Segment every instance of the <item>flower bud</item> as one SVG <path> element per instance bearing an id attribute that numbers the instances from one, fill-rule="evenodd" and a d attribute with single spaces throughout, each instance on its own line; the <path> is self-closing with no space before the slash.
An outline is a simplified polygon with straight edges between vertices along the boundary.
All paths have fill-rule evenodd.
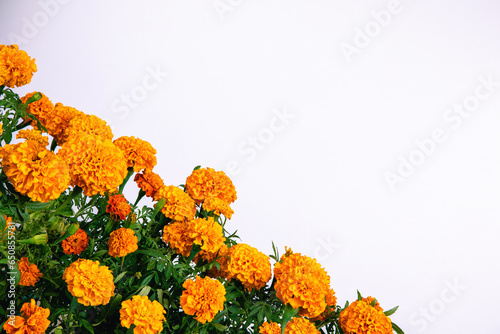
<path id="1" fill-rule="evenodd" d="M 48 240 L 48 235 L 46 234 L 40 234 L 28 239 L 18 241 L 18 243 L 25 244 L 34 244 L 38 245 L 47 244 Z"/>

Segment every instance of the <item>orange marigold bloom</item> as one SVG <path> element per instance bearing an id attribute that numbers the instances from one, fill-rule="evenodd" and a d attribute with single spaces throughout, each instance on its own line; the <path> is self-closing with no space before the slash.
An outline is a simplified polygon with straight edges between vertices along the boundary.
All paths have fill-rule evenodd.
<path id="1" fill-rule="evenodd" d="M 225 296 L 226 292 L 222 283 L 209 277 L 201 278 L 196 275 L 196 280 L 190 279 L 186 280 L 183 285 L 184 290 L 180 298 L 180 304 L 185 313 L 189 315 L 196 316 L 195 319 L 203 324 L 212 321 L 216 314 L 224 309 Z"/>
<path id="2" fill-rule="evenodd" d="M 146 169 L 142 174 L 136 174 L 134 180 L 137 184 L 139 188 L 143 190 L 147 196 L 152 198 L 157 202 L 160 198 L 156 197 L 158 192 L 161 188 L 165 187 L 164 183 L 162 179 L 159 175 L 155 173 L 150 170 Z"/>
<path id="3" fill-rule="evenodd" d="M 140 139 L 132 136 L 132 137 L 123 136 L 114 140 L 114 144 L 121 149 L 124 155 L 127 160 L 128 167 L 133 167 L 134 172 L 138 172 L 144 169 L 148 169 L 151 170 L 157 164 L 156 151 L 149 142 Z"/>
<path id="4" fill-rule="evenodd" d="M 162 239 L 173 249 L 178 253 L 186 257 L 190 254 L 193 244 L 200 245 L 202 250 L 203 251 L 216 254 L 217 252 L 222 246 L 225 240 L 223 236 L 222 226 L 215 221 L 211 216 L 208 219 L 200 218 L 192 220 L 188 222 L 175 222 L 164 227 Z"/>
<path id="5" fill-rule="evenodd" d="M 245 244 L 236 244 L 231 247 L 228 252 L 230 259 L 227 264 L 227 267 L 221 268 L 227 274 L 228 280 L 235 278 L 241 282 L 247 291 L 254 289 L 252 288 L 261 289 L 271 278 L 271 266 L 269 257 L 255 248 Z"/>
<path id="6" fill-rule="evenodd" d="M 42 93 L 40 93 L 42 97 L 38 100 L 28 104 L 26 111 L 37 118 L 44 127 L 46 120 L 53 116 L 54 104 Z M 26 103 L 33 95 L 38 92 L 33 92 L 27 94 L 21 98 L 21 103 Z M 32 119 L 31 124 L 35 129 L 38 129 L 38 125 L 36 121 Z M 31 119 L 26 117 L 25 120 Z"/>
<path id="7" fill-rule="evenodd" d="M 37 67 L 35 63 L 35 59 L 33 59 L 24 51 L 19 49 L 17 45 L 2 45 L 0 47 L 0 85 L 4 85 L 11 88 L 18 87 L 28 84 L 31 80 L 33 75 L 37 70 Z"/>
<path id="8" fill-rule="evenodd" d="M 78 255 L 87 248 L 89 240 L 87 233 L 83 229 L 79 228 L 76 233 L 62 241 L 62 247 L 64 253 L 69 255 L 73 254 Z"/>
<path id="9" fill-rule="evenodd" d="M 285 334 L 305 334 L 303 333 L 312 334 L 320 334 L 320 333 L 316 328 L 313 323 L 304 318 L 297 317 L 292 319 L 292 320 L 288 322 L 285 328 Z"/>
<path id="10" fill-rule="evenodd" d="M 259 333 L 262 334 L 281 334 L 281 327 L 278 323 L 272 322 L 268 323 L 266 320 L 259 328 Z"/>
<path id="11" fill-rule="evenodd" d="M 45 147 L 49 145 L 48 137 L 42 135 L 41 131 L 40 131 L 33 129 L 29 129 L 25 130 L 21 130 L 17 133 L 16 138 L 19 139 L 24 139 L 34 141 L 38 143 L 42 146 Z"/>
<path id="12" fill-rule="evenodd" d="M 45 333 L 50 324 L 48 318 L 50 314 L 50 310 L 36 305 L 35 299 L 31 299 L 31 301 L 23 304 L 21 308 L 21 316 L 15 316 L 15 320 L 10 318 L 5 322 L 3 328 L 7 334 L 40 334 Z"/>
<path id="13" fill-rule="evenodd" d="M 166 312 L 161 304 L 155 300 L 151 302 L 147 296 L 143 296 L 135 295 L 130 299 L 122 302 L 120 312 L 120 317 L 121 325 L 129 329 L 132 324 L 136 326 L 134 329 L 134 334 L 155 334 L 161 332 L 163 329 L 163 322 L 166 320 L 164 315 Z"/>
<path id="14" fill-rule="evenodd" d="M 363 300 L 353 302 L 345 309 L 340 313 L 339 320 L 340 325 L 344 333 L 349 334 L 391 334 L 393 333 L 391 321 L 382 311 L 377 309 L 364 300 Z"/>
<path id="15" fill-rule="evenodd" d="M 203 208 L 208 211 L 213 211 L 216 215 L 220 216 L 221 214 L 228 218 L 230 220 L 234 212 L 226 202 L 216 197 L 210 197 L 205 200 L 203 204 Z"/>
<path id="16" fill-rule="evenodd" d="M 127 173 L 127 166 L 122 152 L 109 140 L 102 140 L 95 136 L 83 133 L 81 133 L 77 136 L 71 137 L 61 148 L 57 154 L 68 163 L 70 168 L 71 184 L 82 188 L 85 196 L 92 196 L 98 193 L 102 195 L 106 193 L 113 192 L 123 181 Z"/>
<path id="17" fill-rule="evenodd" d="M 67 163 L 56 155 L 35 141 L 28 140 L 21 143 L 7 145 L 0 149 L 0 157 L 3 170 L 9 181 L 19 193 L 26 195 L 34 201 L 47 202 L 51 200 L 59 198 L 61 194 L 68 186 L 70 181 L 69 168 Z"/>
<path id="18" fill-rule="evenodd" d="M 122 194 L 118 194 L 116 195 L 110 196 L 106 210 L 107 213 L 110 213 L 111 219 L 115 221 L 121 220 L 125 220 L 128 215 L 129 215 L 131 211 L 131 207 L 130 205 Z"/>
<path id="19" fill-rule="evenodd" d="M 155 196 L 159 199 L 165 199 L 166 202 L 161 211 L 166 217 L 177 221 L 181 221 L 190 220 L 194 218 L 196 211 L 196 205 L 193 199 L 187 194 L 179 188 L 172 186 L 167 186 L 160 188 Z"/>
<path id="20" fill-rule="evenodd" d="M 84 259 L 79 259 L 71 264 L 64 272 L 62 277 L 66 282 L 68 286 L 68 290 L 73 296 L 78 298 L 77 301 L 86 306 L 106 305 L 114 294 L 115 286 L 113 280 L 113 275 L 107 266 L 100 266 L 99 261 L 95 261 Z"/>
<path id="21" fill-rule="evenodd" d="M 62 145 L 63 143 L 67 141 L 68 135 L 67 129 L 71 120 L 78 115 L 82 115 L 84 113 L 74 108 L 67 106 L 65 106 L 61 103 L 56 103 L 55 107 L 54 107 L 52 112 L 50 113 L 50 117 L 45 117 L 41 122 L 46 128 L 49 134 L 56 139 L 58 145 Z"/>
<path id="22" fill-rule="evenodd" d="M 194 170 L 190 176 L 186 179 L 186 192 L 199 204 L 208 198 L 213 197 L 218 198 L 228 204 L 228 205 L 235 201 L 237 197 L 234 185 L 228 176 L 222 171 L 216 171 L 211 168 L 199 168 L 201 169 Z"/>
<path id="23" fill-rule="evenodd" d="M 122 227 L 115 231 L 111 232 L 110 237 L 108 242 L 109 254 L 114 257 L 122 257 L 134 252 L 138 249 L 138 240 L 133 230 L 129 228 Z"/>
<path id="24" fill-rule="evenodd" d="M 39 280 L 43 275 L 35 264 L 30 264 L 28 258 L 22 257 L 20 261 L 18 261 L 18 266 L 21 273 L 21 279 L 18 285 L 27 286 L 34 286 Z"/>
<path id="25" fill-rule="evenodd" d="M 274 267 L 274 273 L 276 280 L 275 288 L 277 297 L 285 304 L 289 304 L 294 308 L 301 307 L 299 315 L 313 318 L 318 316 L 325 311 L 326 305 L 333 306 L 336 301 L 333 290 L 330 287 L 330 278 L 326 272 L 315 259 L 296 253 L 289 250 Z"/>
<path id="26" fill-rule="evenodd" d="M 83 133 L 90 134 L 98 137 L 102 140 L 112 140 L 113 136 L 112 131 L 105 121 L 94 115 L 87 114 L 83 113 L 78 113 L 72 117 L 64 134 L 68 138 L 80 136 Z"/>

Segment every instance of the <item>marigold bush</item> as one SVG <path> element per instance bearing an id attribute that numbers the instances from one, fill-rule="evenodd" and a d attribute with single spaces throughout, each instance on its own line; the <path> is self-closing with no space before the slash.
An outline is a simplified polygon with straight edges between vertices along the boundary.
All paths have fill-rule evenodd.
<path id="1" fill-rule="evenodd" d="M 313 333 L 358 334 L 403 332 L 389 317 L 398 307 L 384 311 L 376 299 L 359 295 L 356 301 L 340 306 L 327 272 L 316 260 L 286 248 L 283 257 L 272 243 L 273 254 L 268 255 L 242 241 L 227 221 L 236 215 L 230 206 L 237 198 L 236 189 L 231 179 L 222 171 L 200 166 L 188 171 L 185 185 L 165 185 L 157 169 L 156 150 L 147 142 L 130 135 L 114 139 L 112 131 L 104 120 L 58 102 L 54 105 L 45 95 L 35 91 L 21 97 L 10 88 L 29 83 L 36 68 L 34 60 L 16 46 L 0 45 L 0 300 L 5 301 L 0 308 L 0 324 L 7 333 L 43 333 L 66 334 L 111 333 L 186 334 L 239 333 L 284 334 Z M 141 201 L 145 195 L 155 204 L 143 205 Z M 332 277 L 344 273 L 346 269 L 338 268 Z"/>

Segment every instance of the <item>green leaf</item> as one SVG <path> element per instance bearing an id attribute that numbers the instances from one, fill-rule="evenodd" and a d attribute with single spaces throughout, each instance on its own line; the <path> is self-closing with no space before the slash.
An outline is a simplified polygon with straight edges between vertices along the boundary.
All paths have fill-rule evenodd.
<path id="1" fill-rule="evenodd" d="M 218 323 L 211 323 L 212 326 L 218 331 L 219 331 L 223 332 L 228 330 L 228 327 Z"/>
<path id="2" fill-rule="evenodd" d="M 74 216 L 74 212 L 72 208 L 73 207 L 67 206 L 65 207 L 56 213 L 62 216 L 68 217 L 72 217 Z"/>
<path id="3" fill-rule="evenodd" d="M 377 301 L 375 298 L 370 304 L 370 306 L 375 307 L 376 303 L 377 305 Z"/>
<path id="4" fill-rule="evenodd" d="M 115 284 L 123 278 L 127 273 L 126 271 L 121 273 L 115 278 L 114 282 Z"/>
<path id="5" fill-rule="evenodd" d="M 201 168 L 201 165 L 196 166 L 193 170 L 193 171 L 197 170 Z"/>
<path id="6" fill-rule="evenodd" d="M 142 288 L 142 290 L 137 294 L 140 296 L 148 296 L 149 292 L 151 291 L 151 287 L 147 285 Z"/>
<path id="7" fill-rule="evenodd" d="M 358 299 L 356 300 L 361 301 L 363 297 L 361 295 L 358 289 L 357 292 L 357 297 Z"/>
<path id="8" fill-rule="evenodd" d="M 31 211 L 35 211 L 44 210 L 50 208 L 54 203 L 54 201 L 50 201 L 48 202 L 28 202 L 26 205 L 26 209 L 30 210 Z"/>
<path id="9" fill-rule="evenodd" d="M 394 314 L 399 307 L 400 306 L 397 306 L 393 308 L 384 312 L 384 313 L 386 316 L 390 316 L 390 315 Z"/>
<path id="10" fill-rule="evenodd" d="M 284 334 L 286 325 L 293 317 L 297 315 L 299 311 L 298 309 L 294 309 L 291 305 L 287 304 L 285 310 L 281 323 L 281 330 L 282 328 L 281 334 Z"/>
<path id="11" fill-rule="evenodd" d="M 86 328 L 84 329 L 87 329 L 90 333 L 94 333 L 94 329 L 93 327 L 86 319 L 80 318 L 79 321 L 80 325 L 84 325 L 82 326 Z"/>
<path id="12" fill-rule="evenodd" d="M 114 298 L 111 302 L 106 305 L 106 309 L 102 312 L 99 318 L 95 323 L 96 326 L 100 324 L 105 319 L 108 314 L 114 314 L 117 309 L 121 306 L 122 296 L 121 294 L 116 294 Z"/>
<path id="13" fill-rule="evenodd" d="M 404 334 L 403 330 L 393 322 L 392 323 L 392 327 L 394 331 L 398 334 Z"/>

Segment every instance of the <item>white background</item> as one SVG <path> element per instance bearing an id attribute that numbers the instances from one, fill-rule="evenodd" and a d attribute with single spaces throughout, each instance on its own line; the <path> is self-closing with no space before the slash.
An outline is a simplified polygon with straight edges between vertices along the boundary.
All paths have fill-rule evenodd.
<path id="1" fill-rule="evenodd" d="M 356 288 L 364 295 L 374 295 L 385 309 L 401 305 L 392 319 L 407 333 L 500 333 L 500 246 L 498 240 L 500 229 L 500 85 L 500 2 L 492 0 L 310 1 L 283 0 L 125 1 L 26 1 L 0 0 L 0 44 L 17 44 L 35 58 L 38 69 L 30 85 L 15 90 L 22 95 L 35 90 L 45 93 L 50 99 L 103 118 L 110 124 L 116 137 L 127 135 L 147 140 L 158 150 L 156 171 L 167 184 L 181 185 L 196 165 L 223 170 L 231 177 L 239 194 L 228 229 L 237 230 L 243 241 L 271 255 L 271 240 L 284 252 L 284 246 L 317 259 L 327 269 L 340 304 L 356 299 Z M 466 102 L 471 110 L 467 117 L 458 116 L 452 109 Z M 132 181 L 126 192 L 133 202 L 136 186 Z M 386 177 L 404 173 L 391 187 Z M 439 143 L 428 143 L 434 132 L 441 132 Z M 416 142 L 426 143 L 427 156 Z M 480 79 L 493 81 L 487 88 Z M 157 82 L 149 75 L 157 71 Z"/>

